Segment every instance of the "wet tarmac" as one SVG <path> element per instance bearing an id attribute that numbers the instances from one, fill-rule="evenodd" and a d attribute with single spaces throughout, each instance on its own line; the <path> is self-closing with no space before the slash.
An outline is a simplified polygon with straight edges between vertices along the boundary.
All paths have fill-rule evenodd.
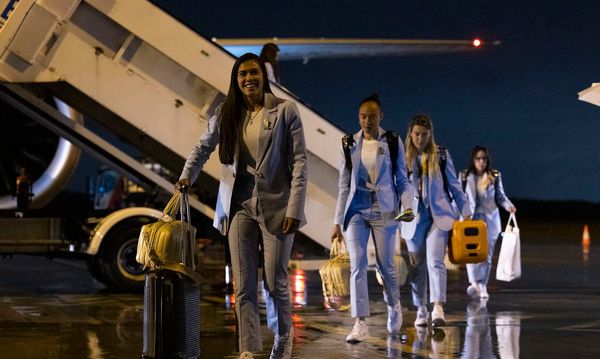
<path id="1" fill-rule="evenodd" d="M 388 336 L 385 329 L 387 311 L 374 275 L 370 273 L 370 298 L 372 315 L 368 319 L 370 339 L 358 344 L 347 344 L 344 340 L 353 323 L 348 312 L 338 312 L 324 309 L 318 270 L 291 271 L 290 286 L 295 307 L 293 314 L 295 333 L 293 358 L 499 358 L 600 358 L 600 250 L 593 247 L 589 256 L 584 260 L 579 243 L 574 241 L 527 241 L 522 243 L 523 263 L 523 278 L 510 283 L 492 280 L 489 287 L 490 297 L 488 301 L 471 302 L 465 293 L 466 270 L 449 271 L 448 300 L 446 314 L 448 325 L 440 330 L 417 329 L 412 326 L 415 316 L 407 286 L 401 287 L 404 321 L 401 336 Z M 88 274 L 84 262 L 75 260 L 50 260 L 42 257 L 17 256 L 0 260 L 0 358 L 65 358 L 141 358 L 143 299 L 141 294 L 111 293 Z M 201 287 L 201 339 L 202 358 L 235 358 L 235 322 L 233 298 L 225 293 L 221 284 L 223 271 L 219 263 L 208 263 L 206 269 L 215 283 Z M 273 337 L 263 325 L 264 350 L 256 358 L 267 358 Z"/>

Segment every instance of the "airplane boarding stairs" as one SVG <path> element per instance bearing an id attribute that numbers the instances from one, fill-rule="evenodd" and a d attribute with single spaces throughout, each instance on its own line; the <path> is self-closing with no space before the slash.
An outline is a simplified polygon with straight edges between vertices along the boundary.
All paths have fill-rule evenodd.
<path id="1" fill-rule="evenodd" d="M 151 172 L 138 162 L 83 125 L 67 121 L 65 114 L 76 111 L 98 122 L 164 167 L 177 174 L 192 146 L 196 144 L 217 104 L 223 100 L 228 90 L 230 70 L 236 59 L 220 46 L 191 30 L 147 0 L 0 0 L 3 11 L 0 20 L 0 67 L 1 93 L 4 98 L 56 133 L 93 154 L 129 177 L 172 191 L 172 183 Z M 327 249 L 331 243 L 329 237 L 337 195 L 339 142 L 344 133 L 282 87 L 272 84 L 273 91 L 276 96 L 296 102 L 303 121 L 309 156 L 309 180 L 306 210 L 308 224 L 300 232 Z M 221 166 L 215 153 L 205 165 L 202 182 L 215 194 Z M 215 198 L 208 196 L 192 203 L 193 208 L 212 218 Z M 62 114 L 52 110 L 38 98 L 42 94 L 58 98 Z"/>

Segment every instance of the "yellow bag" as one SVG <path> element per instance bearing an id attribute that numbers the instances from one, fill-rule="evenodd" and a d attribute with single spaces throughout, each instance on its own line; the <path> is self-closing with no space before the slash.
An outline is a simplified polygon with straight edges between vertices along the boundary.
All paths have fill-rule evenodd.
<path id="1" fill-rule="evenodd" d="M 405 260 L 399 253 L 395 253 L 394 258 L 394 263 L 396 271 L 396 278 L 399 287 L 405 284 L 407 279 L 408 273 L 408 267 Z M 383 279 L 378 269 L 376 271 L 376 278 L 379 284 L 383 286 Z"/>
<path id="2" fill-rule="evenodd" d="M 136 260 L 146 268 L 155 269 L 167 269 L 182 273 L 199 283 L 204 279 L 196 271 L 195 255 L 196 249 L 195 235 L 196 230 L 189 222 L 189 198 L 185 191 L 182 196 L 179 191 L 176 191 L 163 211 L 163 215 L 158 222 L 144 225 L 141 229 L 137 247 Z M 183 220 L 175 220 L 179 209 Z"/>
<path id="3" fill-rule="evenodd" d="M 322 279 L 323 293 L 324 297 L 331 307 L 339 311 L 349 310 L 349 304 L 339 304 L 344 301 L 342 297 L 349 297 L 350 293 L 350 261 L 349 256 L 346 250 L 342 248 L 344 242 L 335 239 L 332 244 L 330 251 L 330 260 L 318 270 Z"/>
<path id="4" fill-rule="evenodd" d="M 454 221 L 452 232 L 448 244 L 448 255 L 450 262 L 455 264 L 476 263 L 482 262 L 487 258 L 488 252 L 487 230 L 484 220 L 466 220 L 464 221 Z"/>

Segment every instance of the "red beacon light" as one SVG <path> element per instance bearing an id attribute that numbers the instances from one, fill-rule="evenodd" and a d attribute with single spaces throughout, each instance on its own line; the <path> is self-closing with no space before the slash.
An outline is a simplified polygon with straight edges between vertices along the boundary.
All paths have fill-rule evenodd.
<path id="1" fill-rule="evenodd" d="M 472 42 L 472 46 L 476 48 L 480 47 L 483 43 L 479 38 L 475 38 Z"/>

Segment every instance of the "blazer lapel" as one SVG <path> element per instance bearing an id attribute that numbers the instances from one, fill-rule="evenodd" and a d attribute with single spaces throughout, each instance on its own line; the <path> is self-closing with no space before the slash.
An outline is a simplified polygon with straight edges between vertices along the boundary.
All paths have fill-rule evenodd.
<path id="1" fill-rule="evenodd" d="M 267 151 L 270 146 L 272 138 L 272 134 L 278 118 L 278 113 L 274 96 L 268 93 L 265 93 L 264 106 L 265 113 L 263 113 L 259 135 L 257 157 L 258 159 L 256 167 L 258 169 L 263 161 Z"/>
<path id="2" fill-rule="evenodd" d="M 382 175 L 387 172 L 382 170 L 385 162 L 386 157 L 390 157 L 390 164 L 391 162 L 391 153 L 389 147 L 386 154 L 385 150 L 388 146 L 387 139 L 382 135 L 386 132 L 381 128 L 379 128 L 378 146 L 377 147 L 376 159 L 378 172 L 376 182 L 375 184 L 379 183 Z M 383 153 L 380 153 L 380 149 L 383 149 Z M 392 174 L 393 179 L 394 174 Z M 391 167 L 390 170 L 391 173 Z"/>
<path id="3" fill-rule="evenodd" d="M 473 173 L 469 173 L 467 176 L 467 182 L 466 186 L 465 191 L 469 200 L 469 203 L 473 212 L 474 212 L 476 204 L 477 189 L 476 188 L 476 177 Z"/>
<path id="4" fill-rule="evenodd" d="M 415 193 L 415 197 L 417 197 L 421 195 L 418 190 L 419 182 L 419 177 L 420 165 L 418 162 L 418 156 L 413 162 L 411 177 L 412 177 L 412 183 L 414 187 Z"/>
<path id="5" fill-rule="evenodd" d="M 351 151 L 352 173 L 352 178 L 358 179 L 360 174 L 359 170 L 361 160 L 362 144 L 362 132 L 360 131 L 353 135 L 355 143 L 355 145 L 351 147 Z"/>

